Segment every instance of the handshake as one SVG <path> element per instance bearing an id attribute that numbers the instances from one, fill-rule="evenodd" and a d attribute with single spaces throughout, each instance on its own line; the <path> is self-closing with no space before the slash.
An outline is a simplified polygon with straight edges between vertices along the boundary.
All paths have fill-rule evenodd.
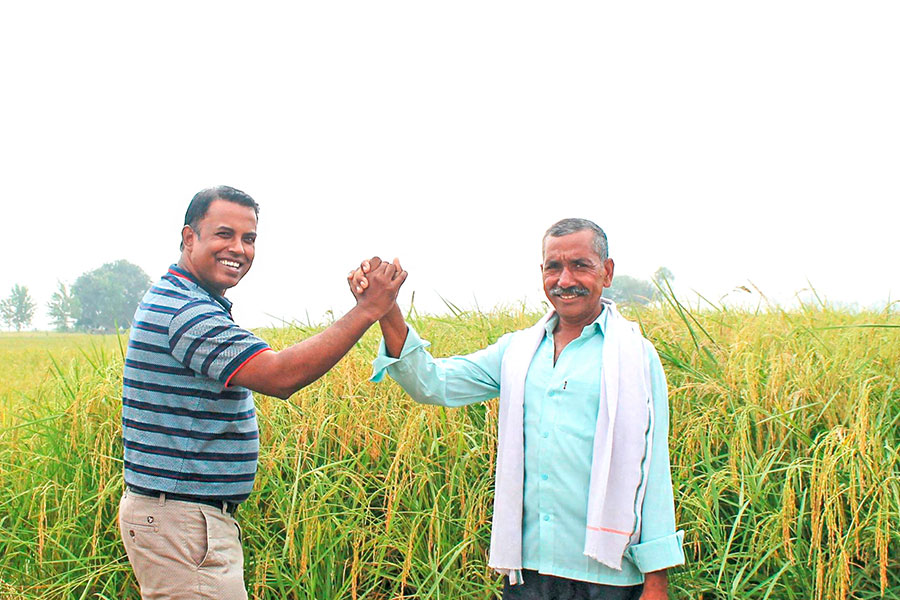
<path id="1" fill-rule="evenodd" d="M 373 321 L 380 320 L 396 306 L 396 299 L 400 289 L 408 274 L 401 266 L 397 257 L 391 262 L 383 261 L 376 256 L 369 259 L 363 260 L 358 268 L 350 272 L 347 277 L 350 290 L 357 302 L 357 307 L 362 311 Z"/>

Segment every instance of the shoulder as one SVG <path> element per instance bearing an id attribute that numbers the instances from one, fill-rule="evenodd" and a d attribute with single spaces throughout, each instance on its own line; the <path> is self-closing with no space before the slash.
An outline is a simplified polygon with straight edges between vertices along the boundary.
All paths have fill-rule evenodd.
<path id="1" fill-rule="evenodd" d="M 198 297 L 195 291 L 191 289 L 177 277 L 168 272 L 151 286 L 145 294 L 141 304 L 145 304 L 166 307 L 171 314 L 174 314 L 188 304 L 196 301 Z"/>
<path id="2" fill-rule="evenodd" d="M 652 342 L 645 337 L 642 336 L 642 342 L 646 353 L 651 360 L 655 360 L 658 362 L 660 361 L 658 352 Z"/>
<path id="3" fill-rule="evenodd" d="M 144 335 L 148 333 L 166 333 L 169 325 L 173 319 L 184 307 L 188 303 L 195 299 L 183 290 L 176 288 L 163 278 L 152 286 L 145 292 L 136 309 L 132 325 L 132 337 Z"/>
<path id="4" fill-rule="evenodd" d="M 237 327 L 230 315 L 222 306 L 207 296 L 195 293 L 187 293 L 188 298 L 182 300 L 172 315 L 168 328 L 168 333 L 170 337 L 170 344 L 176 344 L 185 336 L 190 339 L 201 337 L 206 338 L 215 333 Z"/>
<path id="5" fill-rule="evenodd" d="M 507 347 L 512 344 L 517 343 L 524 343 L 529 341 L 533 341 L 538 338 L 543 338 L 545 334 L 545 322 L 543 319 L 528 327 L 510 332 L 505 334 L 499 338 L 496 344 Z"/>
<path id="6" fill-rule="evenodd" d="M 200 297 L 192 297 L 183 302 L 178 309 L 176 316 L 182 318 L 199 314 L 207 314 L 219 316 L 224 316 L 228 317 L 228 314 L 223 307 L 211 299 Z"/>

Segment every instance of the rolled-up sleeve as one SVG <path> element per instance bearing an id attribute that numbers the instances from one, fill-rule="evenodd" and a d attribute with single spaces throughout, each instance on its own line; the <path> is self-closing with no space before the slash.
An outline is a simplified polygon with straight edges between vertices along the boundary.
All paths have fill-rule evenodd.
<path id="1" fill-rule="evenodd" d="M 684 532 L 675 530 L 674 500 L 668 446 L 668 431 L 669 427 L 667 386 L 664 373 L 657 352 L 649 347 L 654 415 L 654 424 L 648 482 L 642 509 L 641 542 L 630 547 L 627 552 L 632 561 L 641 572 L 646 573 L 684 564 L 683 540 Z"/>
<path id="2" fill-rule="evenodd" d="M 380 382 L 387 373 L 417 402 L 450 407 L 455 407 L 492 399 L 499 394 L 500 367 L 503 354 L 509 342 L 508 334 L 490 346 L 469 355 L 434 359 L 427 350 L 429 343 L 421 338 L 410 325 L 405 343 L 398 358 L 388 356 L 383 339 L 380 345 L 378 354 L 373 362 L 373 374 L 370 381 Z"/>
<path id="3" fill-rule="evenodd" d="M 421 339 L 416 331 L 410 326 L 408 326 L 408 333 L 402 349 L 399 358 L 392 357 L 388 355 L 384 339 L 381 340 L 377 356 L 373 362 L 373 374 L 369 380 L 377 383 L 382 381 L 387 371 L 388 367 L 399 363 L 409 356 L 409 354 L 419 349 L 423 349 L 429 347 L 430 343 Z"/>

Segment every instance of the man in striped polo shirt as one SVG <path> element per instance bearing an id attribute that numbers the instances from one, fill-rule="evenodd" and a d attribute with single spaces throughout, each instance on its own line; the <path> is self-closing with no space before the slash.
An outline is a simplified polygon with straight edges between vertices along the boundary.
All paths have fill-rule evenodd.
<path id="1" fill-rule="evenodd" d="M 230 187 L 221 186 L 200 191 L 192 200 L 185 215 L 180 259 L 144 296 L 133 319 L 123 377 L 123 426 L 125 491 L 120 507 L 119 524 L 126 551 L 145 599 L 204 598 L 226 599 L 247 597 L 243 579 L 243 559 L 234 509 L 250 495 L 257 468 L 259 434 L 251 390 L 285 399 L 326 372 L 340 360 L 370 326 L 392 307 L 406 274 L 396 261 L 368 275 L 369 285 L 355 307 L 323 332 L 281 351 L 273 352 L 266 342 L 234 323 L 225 291 L 239 282 L 254 260 L 258 205 L 249 195 Z"/>

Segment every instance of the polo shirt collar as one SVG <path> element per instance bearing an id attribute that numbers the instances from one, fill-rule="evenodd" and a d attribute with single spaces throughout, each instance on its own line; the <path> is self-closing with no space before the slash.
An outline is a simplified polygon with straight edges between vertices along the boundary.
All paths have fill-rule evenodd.
<path id="1" fill-rule="evenodd" d="M 225 297 L 211 291 L 202 285 L 191 273 L 184 269 L 180 268 L 177 264 L 173 264 L 169 268 L 168 272 L 171 274 L 190 282 L 200 290 L 207 294 L 224 308 L 230 314 L 233 303 Z"/>

